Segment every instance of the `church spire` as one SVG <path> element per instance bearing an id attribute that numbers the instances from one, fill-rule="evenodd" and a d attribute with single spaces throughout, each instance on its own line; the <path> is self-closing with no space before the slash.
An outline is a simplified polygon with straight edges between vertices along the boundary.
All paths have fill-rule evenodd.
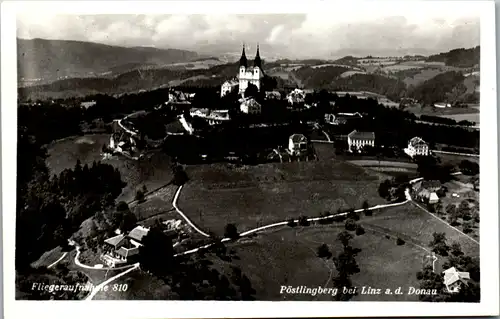
<path id="1" fill-rule="evenodd" d="M 240 67 L 243 66 L 246 68 L 247 66 L 247 59 L 245 53 L 245 46 L 243 43 L 243 48 L 242 53 L 239 64 L 240 64 Z"/>
<path id="2" fill-rule="evenodd" d="M 257 67 L 262 68 L 261 64 L 261 60 L 259 50 L 259 44 L 257 44 L 257 50 L 256 55 L 254 61 L 254 66 Z"/>

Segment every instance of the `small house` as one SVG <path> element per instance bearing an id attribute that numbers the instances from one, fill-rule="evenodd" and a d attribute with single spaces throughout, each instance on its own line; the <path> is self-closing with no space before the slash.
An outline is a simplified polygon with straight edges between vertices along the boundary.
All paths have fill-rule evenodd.
<path id="1" fill-rule="evenodd" d="M 291 154 L 295 155 L 299 155 L 307 151 L 308 143 L 308 141 L 306 137 L 302 134 L 294 134 L 290 136 L 289 141 L 289 145 L 288 150 Z"/>
<path id="2" fill-rule="evenodd" d="M 262 110 L 261 109 L 261 105 L 255 99 L 251 98 L 247 99 L 246 99 L 241 103 L 240 107 L 240 111 L 243 113 L 248 114 L 260 114 Z"/>
<path id="3" fill-rule="evenodd" d="M 142 241 L 149 231 L 149 228 L 145 228 L 141 226 L 137 226 L 126 235 L 124 234 L 119 234 L 104 241 L 103 249 L 104 253 L 101 258 L 105 263 L 113 267 L 118 264 L 127 263 L 129 259 L 139 254 L 139 247 L 142 246 Z"/>
<path id="4" fill-rule="evenodd" d="M 458 293 L 460 290 L 464 285 L 468 285 L 468 281 L 470 280 L 470 276 L 469 272 L 460 272 L 454 267 L 452 267 L 442 272 L 444 273 L 444 283 L 448 292 L 451 293 Z"/>
<path id="5" fill-rule="evenodd" d="M 222 97 L 234 91 L 238 88 L 239 82 L 237 79 L 231 79 L 233 80 L 226 81 L 222 84 L 221 89 L 221 97 Z"/>

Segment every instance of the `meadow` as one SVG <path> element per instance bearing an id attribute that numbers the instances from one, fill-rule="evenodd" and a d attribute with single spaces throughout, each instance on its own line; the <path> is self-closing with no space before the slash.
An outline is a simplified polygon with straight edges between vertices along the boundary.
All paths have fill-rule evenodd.
<path id="1" fill-rule="evenodd" d="M 304 285 L 310 287 L 333 287 L 332 280 L 336 273 L 335 267 L 331 259 L 327 260 L 319 258 L 316 253 L 319 245 L 327 244 L 334 257 L 343 249 L 337 239 L 337 235 L 345 229 L 342 223 L 333 225 L 315 225 L 291 228 L 287 226 L 250 239 L 244 239 L 230 245 L 239 258 L 232 261 L 232 265 L 237 265 L 249 278 L 256 293 L 256 299 L 278 301 L 286 300 L 303 301 L 329 301 L 334 299 L 331 295 L 285 294 L 280 294 L 281 285 L 295 287 Z M 396 243 L 396 238 L 388 238 L 376 231 L 372 231 L 366 227 L 366 234 L 355 236 L 351 241 L 351 246 L 362 249 L 356 258 L 361 272 L 351 277 L 353 284 L 359 290 L 364 286 L 370 286 L 374 288 L 393 289 L 400 287 L 405 290 L 410 286 L 417 287 L 416 272 L 422 269 L 422 261 L 427 253 L 425 250 L 408 242 L 400 247 Z M 356 301 L 417 301 L 417 296 L 404 294 L 400 295 L 364 295 L 360 294 L 351 300 Z"/>
<path id="2" fill-rule="evenodd" d="M 380 198 L 377 191 L 380 181 L 380 177 L 354 165 L 333 161 L 296 162 L 281 164 L 268 164 L 241 168 L 222 165 L 209 165 L 186 168 L 190 180 L 184 187 L 179 198 L 179 208 L 203 229 L 222 235 L 226 223 L 234 223 L 240 231 L 304 215 L 312 217 L 325 212 L 335 212 L 339 209 L 360 208 L 365 200 L 372 205 L 385 203 L 384 199 Z"/>

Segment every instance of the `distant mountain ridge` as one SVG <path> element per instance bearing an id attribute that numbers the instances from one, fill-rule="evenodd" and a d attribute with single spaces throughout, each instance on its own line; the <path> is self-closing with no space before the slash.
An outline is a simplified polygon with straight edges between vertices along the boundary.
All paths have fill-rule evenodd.
<path id="1" fill-rule="evenodd" d="M 45 83 L 66 78 L 79 77 L 94 77 L 101 76 L 116 69 L 127 71 L 127 66 L 137 68 L 143 65 L 148 66 L 155 65 L 160 66 L 171 63 L 188 62 L 202 58 L 198 53 L 190 51 L 174 49 L 160 49 L 152 47 L 126 47 L 114 46 L 90 42 L 65 40 L 25 39 L 17 38 L 18 79 L 30 80 L 43 79 Z"/>

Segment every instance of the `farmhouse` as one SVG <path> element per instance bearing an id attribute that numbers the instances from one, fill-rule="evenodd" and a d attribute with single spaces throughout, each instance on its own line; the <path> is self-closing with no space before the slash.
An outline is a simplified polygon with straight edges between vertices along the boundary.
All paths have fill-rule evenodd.
<path id="1" fill-rule="evenodd" d="M 375 133 L 373 132 L 359 132 L 355 130 L 348 134 L 348 148 L 350 152 L 359 152 L 361 151 L 363 147 L 368 146 L 374 147 L 375 143 Z"/>
<path id="2" fill-rule="evenodd" d="M 307 147 L 308 143 L 307 138 L 302 134 L 294 134 L 290 136 L 289 141 L 289 145 L 288 150 L 291 154 L 295 155 L 299 155 L 306 151 L 307 151 Z"/>
<path id="3" fill-rule="evenodd" d="M 442 272 L 444 275 L 444 283 L 449 293 L 458 293 L 463 285 L 468 285 L 468 281 L 470 280 L 470 276 L 469 272 L 460 272 L 454 267 L 452 267 Z"/>
<path id="4" fill-rule="evenodd" d="M 418 198 L 422 201 L 427 201 L 432 204 L 439 202 L 439 198 L 436 192 L 440 190 L 442 186 L 441 182 L 436 180 L 431 180 L 429 181 L 420 181 L 413 184 L 412 188 L 415 193 L 417 198 Z"/>
<path id="5" fill-rule="evenodd" d="M 221 87 L 221 97 L 222 97 L 232 92 L 238 87 L 239 83 L 237 79 L 233 79 L 224 82 Z"/>
<path id="6" fill-rule="evenodd" d="M 126 235 L 120 234 L 105 240 L 103 248 L 104 254 L 100 257 L 106 264 L 112 267 L 118 264 L 127 263 L 128 261 L 139 253 L 139 247 L 142 246 L 142 241 L 149 231 L 149 228 L 145 228 L 141 226 L 137 226 Z"/>
<path id="7" fill-rule="evenodd" d="M 429 154 L 429 145 L 424 140 L 419 137 L 414 137 L 408 141 L 408 147 L 404 149 L 404 152 L 408 155 L 413 158 L 415 156 L 428 156 Z"/>
<path id="8" fill-rule="evenodd" d="M 247 99 L 246 99 L 241 103 L 240 107 L 240 111 L 243 113 L 248 114 L 260 114 L 261 112 L 261 106 L 255 99 L 251 98 Z"/>

